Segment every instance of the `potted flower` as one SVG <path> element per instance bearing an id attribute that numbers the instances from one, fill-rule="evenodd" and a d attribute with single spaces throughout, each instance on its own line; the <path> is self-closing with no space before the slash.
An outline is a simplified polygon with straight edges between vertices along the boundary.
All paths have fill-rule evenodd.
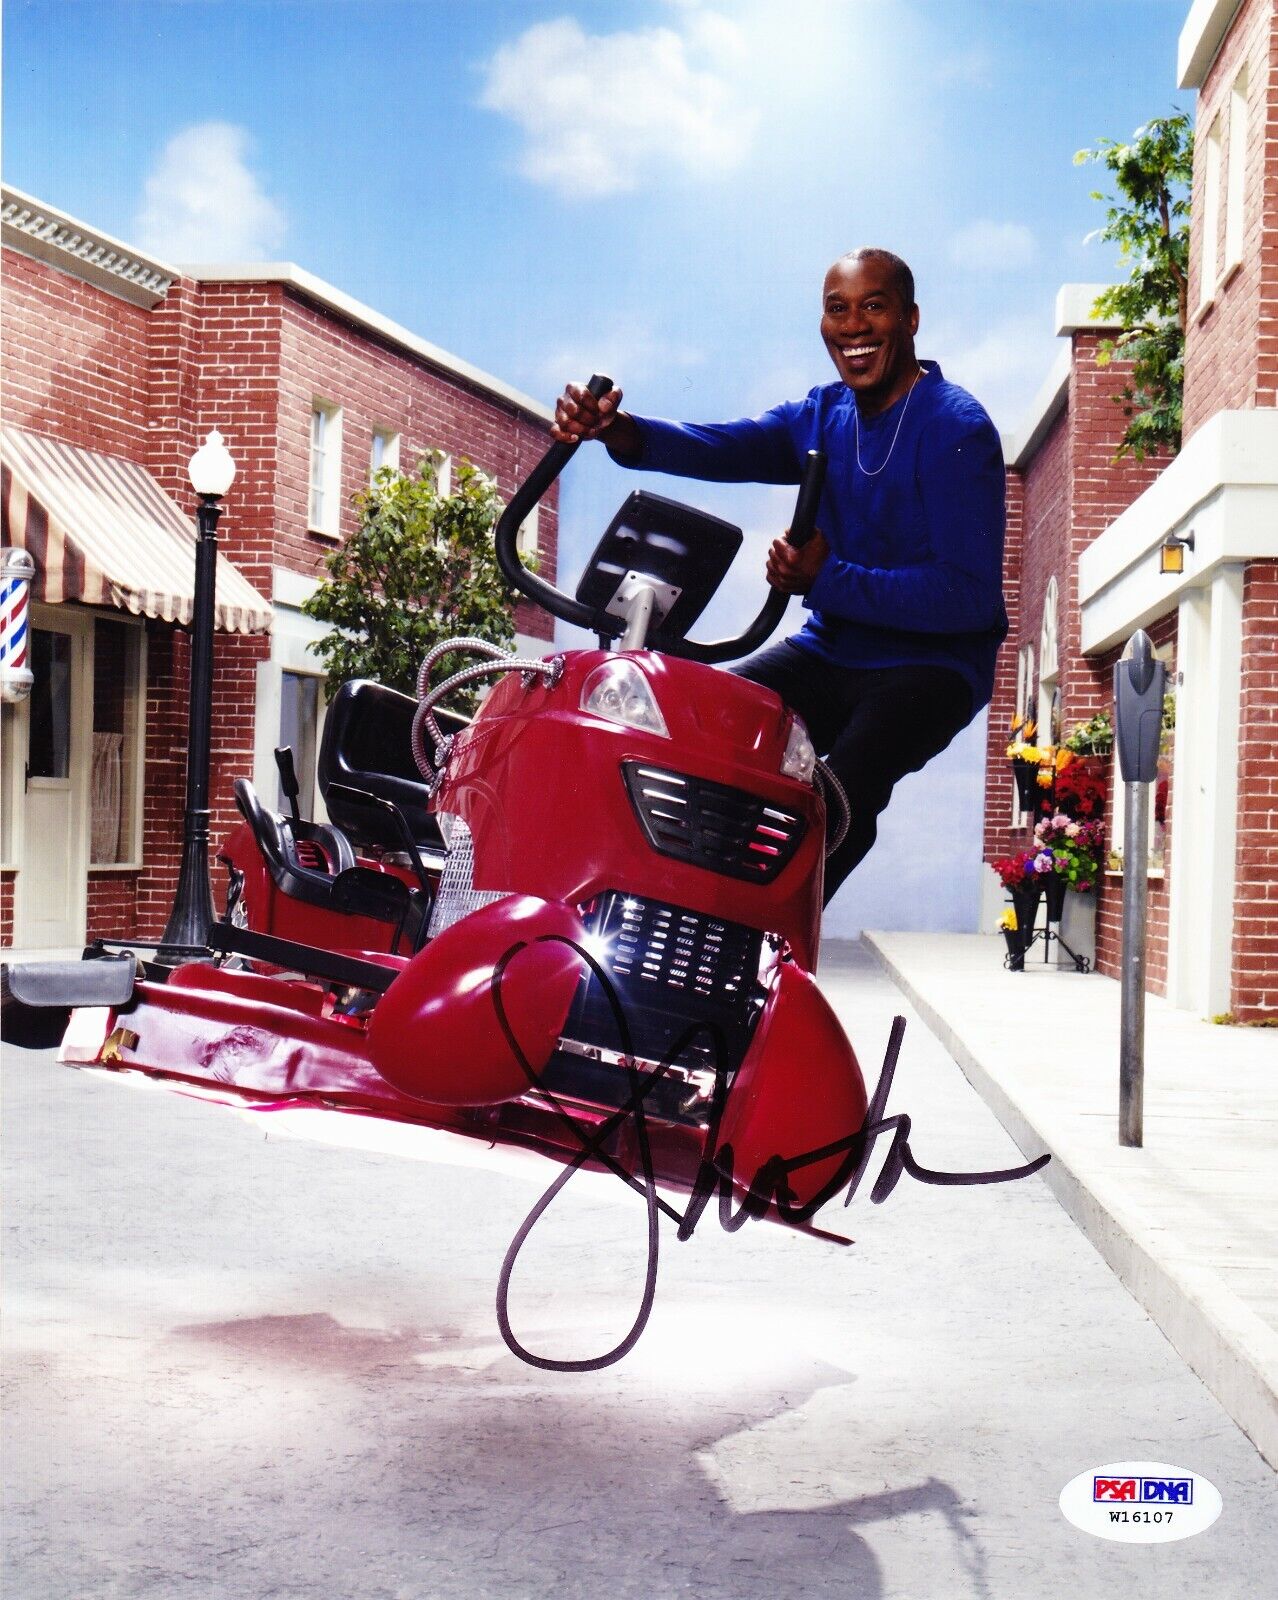
<path id="1" fill-rule="evenodd" d="M 1050 793 L 1055 777 L 1054 762 L 1055 751 L 1050 745 L 1040 746 L 1034 743 L 1036 724 L 1017 716 L 1011 724 L 1012 739 L 1005 751 L 1012 764 L 1021 809 L 1038 813 L 1043 809 L 1045 802 L 1050 804 Z"/>
<path id="2" fill-rule="evenodd" d="M 1094 891 L 1099 880 L 1105 855 L 1104 823 L 1098 818 L 1078 818 L 1070 816 L 1063 809 L 1044 819 L 1035 827 L 1035 844 L 1051 857 L 1052 883 L 1048 893 L 1048 918 L 1059 922 L 1061 940 L 1076 954 L 1094 963 L 1096 899 Z"/>
<path id="3" fill-rule="evenodd" d="M 1015 908 L 1010 906 L 1002 912 L 998 926 L 1006 941 L 1007 953 L 1004 964 L 1012 971 L 1024 970 L 1024 947 Z"/>
<path id="4" fill-rule="evenodd" d="M 1035 865 L 1036 857 L 1035 852 L 1026 852 L 996 860 L 992 864 L 1003 886 L 1011 895 L 1018 939 L 1022 955 L 1032 940 L 1039 896 L 1045 880 L 1044 875 Z"/>

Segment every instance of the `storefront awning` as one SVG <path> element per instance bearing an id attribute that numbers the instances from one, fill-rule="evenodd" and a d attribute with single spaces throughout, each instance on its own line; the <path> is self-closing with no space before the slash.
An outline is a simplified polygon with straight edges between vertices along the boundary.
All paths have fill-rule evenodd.
<path id="1" fill-rule="evenodd" d="M 48 603 L 76 601 L 91 605 L 113 605 L 136 614 L 189 625 L 192 618 L 196 535 L 195 526 L 144 468 L 132 462 L 5 426 L 0 428 L 0 544 L 27 549 L 37 566 L 31 595 Z M 269 630 L 272 608 L 232 564 L 219 555 L 216 574 L 215 624 L 218 629 L 247 633 Z"/>

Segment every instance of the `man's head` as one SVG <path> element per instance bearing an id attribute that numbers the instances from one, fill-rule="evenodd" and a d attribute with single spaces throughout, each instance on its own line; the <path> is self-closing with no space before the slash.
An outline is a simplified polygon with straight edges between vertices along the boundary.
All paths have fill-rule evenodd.
<path id="1" fill-rule="evenodd" d="M 913 346 L 920 316 L 914 300 L 914 277 L 904 260 L 884 249 L 868 247 L 851 251 L 834 262 L 824 278 L 821 333 L 841 380 L 856 393 L 860 410 L 866 415 L 875 415 L 905 395 L 917 375 L 918 365 Z"/>

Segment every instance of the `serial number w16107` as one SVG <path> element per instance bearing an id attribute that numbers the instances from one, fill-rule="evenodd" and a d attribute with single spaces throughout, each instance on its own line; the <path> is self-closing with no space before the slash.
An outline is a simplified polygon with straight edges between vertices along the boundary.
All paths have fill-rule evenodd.
<path id="1" fill-rule="evenodd" d="M 1111 1523 L 1170 1523 L 1174 1513 L 1170 1510 L 1110 1510 L 1109 1519 Z"/>

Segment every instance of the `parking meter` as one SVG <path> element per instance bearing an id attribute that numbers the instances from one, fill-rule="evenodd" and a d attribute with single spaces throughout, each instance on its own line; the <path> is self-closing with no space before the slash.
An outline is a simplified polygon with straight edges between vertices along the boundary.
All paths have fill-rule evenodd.
<path id="1" fill-rule="evenodd" d="M 1120 773 L 1125 785 L 1125 823 L 1124 830 L 1119 1136 L 1122 1145 L 1140 1147 L 1143 1143 L 1143 1101 L 1146 923 L 1148 855 L 1148 784 L 1156 780 L 1166 675 L 1165 664 L 1155 661 L 1149 636 L 1141 629 L 1133 636 L 1130 657 L 1114 666 L 1115 713 L 1114 726 Z"/>
<path id="2" fill-rule="evenodd" d="M 1167 667 L 1154 658 L 1151 641 L 1143 629 L 1133 636 L 1131 658 L 1119 662 L 1114 669 L 1115 737 L 1121 777 L 1124 783 L 1148 783 L 1156 780 Z"/>

